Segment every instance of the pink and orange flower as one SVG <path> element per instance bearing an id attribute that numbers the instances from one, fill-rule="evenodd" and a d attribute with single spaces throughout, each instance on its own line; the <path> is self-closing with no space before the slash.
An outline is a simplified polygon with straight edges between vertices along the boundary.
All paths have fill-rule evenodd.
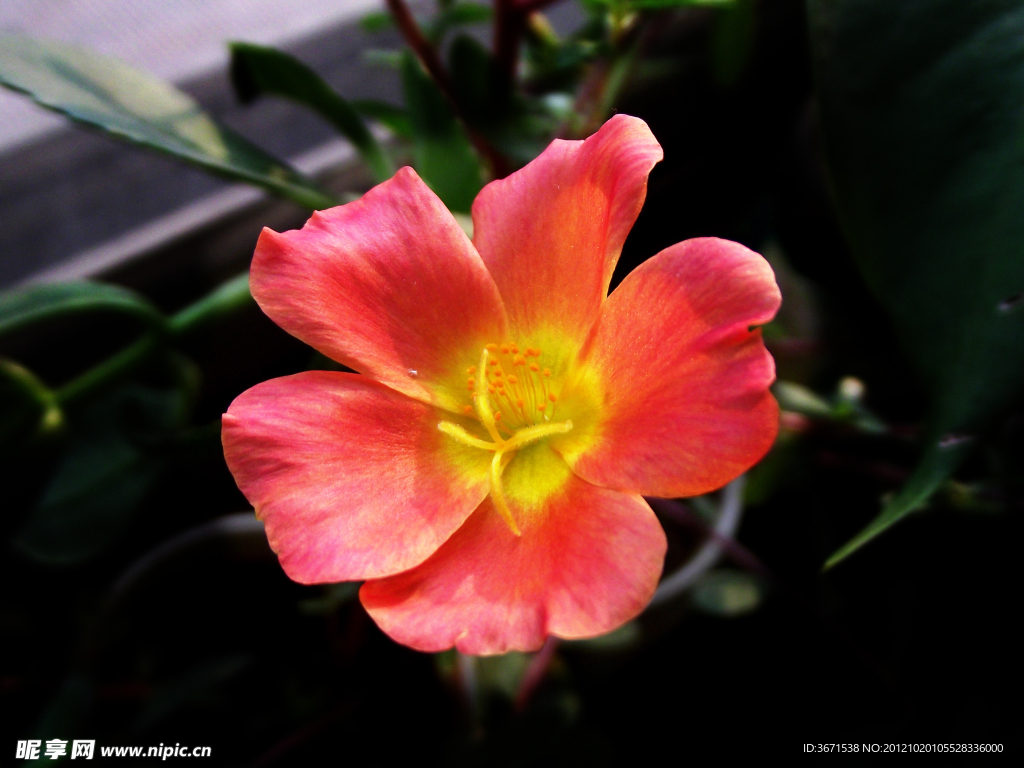
<path id="1" fill-rule="evenodd" d="M 759 255 L 735 243 L 707 237 L 678 243 L 645 262 L 607 296 L 615 262 L 645 199 L 648 174 L 663 154 L 645 122 L 617 115 L 586 141 L 557 141 L 525 168 L 484 188 L 473 205 L 473 240 L 412 170 L 405 168 L 355 202 L 315 214 L 301 231 L 261 233 L 252 265 L 251 289 L 261 308 L 282 328 L 359 374 L 312 371 L 264 382 L 238 396 L 222 420 L 227 464 L 261 521 L 287 575 L 302 584 L 362 580 L 361 602 L 379 626 L 396 641 L 429 652 L 453 647 L 474 655 L 538 649 L 547 637 L 588 638 L 611 630 L 636 616 L 652 598 L 663 567 L 666 537 L 643 496 L 678 497 L 709 493 L 745 471 L 768 451 L 778 430 L 778 408 L 769 391 L 775 368 L 756 327 L 772 319 L 781 301 L 771 268 Z"/>

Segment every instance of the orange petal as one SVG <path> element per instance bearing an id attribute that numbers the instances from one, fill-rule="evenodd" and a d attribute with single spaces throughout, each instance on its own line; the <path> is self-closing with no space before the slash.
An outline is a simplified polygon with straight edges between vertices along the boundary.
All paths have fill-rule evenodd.
<path id="1" fill-rule="evenodd" d="M 423 561 L 464 522 L 487 494 L 490 453 L 467 448 L 444 436 L 437 427 L 443 412 L 399 394 L 363 376 L 333 372 L 308 372 L 264 382 L 238 396 L 223 417 L 223 443 L 227 462 L 237 484 L 265 524 L 270 543 L 289 578 L 302 583 L 333 582 L 377 577 L 402 571 Z"/>
<path id="2" fill-rule="evenodd" d="M 382 629 L 397 641 L 423 651 L 439 651 L 454 646 L 464 653 L 484 655 L 538 649 L 549 634 L 564 638 L 584 638 L 607 632 L 639 614 L 652 597 L 662 569 L 667 540 L 656 518 L 642 498 L 592 486 L 567 472 L 563 484 L 533 509 L 516 502 L 517 492 L 513 479 L 509 502 L 523 532 L 515 537 L 488 499 L 438 551 L 420 566 L 401 574 L 364 583 L 360 595 L 364 607 Z M 516 458 L 507 471 L 515 472 Z"/>
<path id="3" fill-rule="evenodd" d="M 475 249 L 447 209 L 410 168 L 403 168 L 390 180 L 375 187 L 357 202 L 315 213 L 303 229 L 279 234 L 264 228 L 256 248 L 250 276 L 252 292 L 262 309 L 280 326 L 333 359 L 370 376 L 407 395 L 459 412 L 465 403 L 463 370 L 476 362 L 484 343 L 507 337 L 505 317 L 498 291 Z"/>
<path id="4" fill-rule="evenodd" d="M 479 194 L 472 208 L 475 244 L 502 294 L 515 339 L 542 338 L 546 330 L 579 349 L 596 319 L 623 244 L 643 204 L 649 171 L 663 157 L 661 148 L 643 120 L 618 114 L 586 141 L 555 141 L 536 159 L 516 173 L 487 185 Z"/>
<path id="5" fill-rule="evenodd" d="M 755 464 L 771 446 L 778 431 L 778 407 L 768 388 L 774 379 L 774 363 L 755 326 L 770 321 L 782 301 L 771 268 L 762 257 L 737 243 L 711 238 L 689 240 L 666 249 L 631 273 L 607 300 L 584 358 L 583 369 L 591 368 L 599 393 L 589 422 L 578 413 L 571 416 L 577 429 L 554 443 L 576 473 L 595 484 L 653 496 L 674 497 L 699 495 L 720 487 Z M 570 401 L 573 394 L 563 391 L 560 402 Z"/>

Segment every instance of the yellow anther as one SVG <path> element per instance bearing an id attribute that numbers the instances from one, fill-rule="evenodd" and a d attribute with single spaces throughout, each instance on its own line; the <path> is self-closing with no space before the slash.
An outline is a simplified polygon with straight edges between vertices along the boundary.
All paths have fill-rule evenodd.
<path id="1" fill-rule="evenodd" d="M 530 363 L 529 368 L 532 372 L 539 372 L 540 370 L 539 366 L 535 363 Z"/>
<path id="2" fill-rule="evenodd" d="M 551 372 L 550 369 L 546 368 L 544 369 L 543 370 L 543 376 L 547 378 L 551 376 Z"/>
<path id="3" fill-rule="evenodd" d="M 503 376 L 503 372 L 500 370 L 498 370 L 494 372 L 493 376 L 496 378 L 500 378 Z"/>
<path id="4" fill-rule="evenodd" d="M 464 405 L 463 410 L 464 414 L 468 415 L 472 415 L 474 412 L 473 406 L 471 405 Z"/>
<path id="5" fill-rule="evenodd" d="M 548 398 L 548 399 L 553 403 L 557 402 L 557 398 L 555 394 L 553 393 L 549 393 Z"/>
<path id="6" fill-rule="evenodd" d="M 494 394 L 496 392 L 496 388 L 493 386 L 489 385 L 488 384 L 487 389 L 490 394 Z"/>
<path id="7" fill-rule="evenodd" d="M 514 365 L 523 365 L 525 362 L 525 358 L 520 354 L 516 354 L 514 358 Z"/>
<path id="8" fill-rule="evenodd" d="M 512 344 L 508 347 L 512 354 L 517 354 L 519 353 L 519 349 L 516 344 Z"/>
<path id="9" fill-rule="evenodd" d="M 494 343 L 488 343 L 485 348 L 490 351 L 495 351 L 498 349 L 498 345 Z"/>
<path id="10" fill-rule="evenodd" d="M 500 348 L 502 354 L 508 354 L 510 350 L 510 346 L 506 344 L 502 344 Z"/>
<path id="11" fill-rule="evenodd" d="M 518 383 L 518 379 L 519 378 L 514 375 L 509 375 L 507 379 L 508 383 L 513 385 L 517 383 Z"/>
<path id="12" fill-rule="evenodd" d="M 499 362 L 498 360 L 491 360 L 488 364 L 492 366 L 496 366 L 500 363 Z"/>
<path id="13" fill-rule="evenodd" d="M 467 369 L 466 373 L 471 376 L 475 374 L 477 370 L 477 366 L 471 366 Z"/>
<path id="14" fill-rule="evenodd" d="M 500 421 L 502 417 L 502 415 L 500 411 L 496 411 L 493 415 L 495 422 Z"/>
<path id="15" fill-rule="evenodd" d="M 541 403 L 537 406 L 537 410 L 543 413 L 546 409 L 546 404 Z"/>
<path id="16" fill-rule="evenodd" d="M 538 358 L 540 357 L 542 353 L 540 349 L 538 348 L 534 348 L 533 351 L 533 356 Z"/>

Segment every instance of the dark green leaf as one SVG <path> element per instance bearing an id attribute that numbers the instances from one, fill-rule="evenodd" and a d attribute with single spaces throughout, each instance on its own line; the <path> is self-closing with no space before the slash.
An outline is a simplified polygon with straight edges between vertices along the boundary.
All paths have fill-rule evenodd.
<path id="1" fill-rule="evenodd" d="M 162 469 L 166 461 L 162 443 L 185 421 L 188 395 L 183 389 L 160 390 L 129 384 L 86 406 L 69 426 L 70 433 L 66 450 L 46 488 L 16 540 L 19 550 L 38 561 L 53 564 L 71 564 L 86 559 L 104 548 L 124 527 Z"/>
<path id="2" fill-rule="evenodd" d="M 415 166 L 420 175 L 451 211 L 468 212 L 476 195 L 482 187 L 482 176 L 480 163 L 464 131 L 441 92 L 410 53 L 404 53 L 402 61 L 402 77 L 405 99 L 413 130 L 413 147 Z"/>
<path id="3" fill-rule="evenodd" d="M 555 126 L 550 117 L 531 113 L 525 100 L 513 92 L 506 79 L 500 73 L 491 53 L 475 39 L 466 35 L 459 35 L 452 43 L 449 55 L 453 89 L 465 119 L 503 155 L 518 165 L 523 165 L 532 160 L 546 147 Z"/>
<path id="4" fill-rule="evenodd" d="M 411 124 L 407 112 L 401 108 L 378 100 L 355 100 L 350 103 L 356 111 L 366 117 L 377 121 L 402 138 L 411 139 L 413 134 Z"/>
<path id="5" fill-rule="evenodd" d="M 310 68 L 290 55 L 275 49 L 246 43 L 230 43 L 232 79 L 239 94 L 244 101 L 266 94 L 285 97 L 314 110 L 334 125 L 356 148 L 379 181 L 389 179 L 395 170 L 377 141 L 368 129 L 355 109 Z"/>
<path id="6" fill-rule="evenodd" d="M 135 733 L 147 731 L 210 689 L 225 682 L 236 675 L 251 663 L 252 657 L 246 654 L 233 654 L 205 662 L 186 672 L 171 682 L 157 689 L 133 727 Z"/>
<path id="7" fill-rule="evenodd" d="M 731 6 L 724 9 L 715 20 L 710 45 L 712 72 L 717 82 L 722 85 L 729 86 L 737 82 L 745 69 L 753 51 L 756 27 L 756 9 L 754 0 L 736 0 Z"/>
<path id="8" fill-rule="evenodd" d="M 15 35 L 1 34 L 0 39 L 0 83 L 31 96 L 37 103 L 75 120 L 141 146 L 155 149 L 227 178 L 253 183 L 310 208 L 327 208 L 336 201 L 289 167 L 210 118 L 192 98 L 166 83 L 117 60 L 62 43 L 38 41 Z"/>
<path id="9" fill-rule="evenodd" d="M 165 321 L 160 311 L 144 298 L 128 289 L 113 285 L 88 282 L 75 282 L 34 286 L 10 291 L 0 294 L 0 336 L 46 319 L 84 312 L 110 312 L 130 315 L 157 329 L 162 329 Z"/>
<path id="10" fill-rule="evenodd" d="M 821 122 L 836 202 L 851 248 L 869 285 L 893 317 L 899 336 L 931 392 L 930 449 L 908 485 L 867 529 L 828 562 L 834 563 L 923 503 L 943 478 L 954 470 L 964 451 L 943 452 L 937 447 L 945 435 L 978 432 L 1004 412 L 1024 388 L 1024 315 L 1019 298 L 1024 291 L 1024 28 L 1024 5 L 1017 0 L 939 0 L 895 3 L 888 0 L 809 0 L 808 7 Z"/>

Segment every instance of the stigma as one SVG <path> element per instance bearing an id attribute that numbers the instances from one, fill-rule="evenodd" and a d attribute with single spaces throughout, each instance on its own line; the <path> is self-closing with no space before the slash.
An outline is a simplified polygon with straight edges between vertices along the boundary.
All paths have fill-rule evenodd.
<path id="1" fill-rule="evenodd" d="M 478 365 L 467 368 L 467 389 L 471 392 L 472 404 L 463 408 L 464 414 L 476 416 L 491 440 L 471 434 L 459 424 L 443 421 L 438 424 L 439 430 L 464 445 L 493 452 L 489 477 L 492 502 L 495 508 L 517 537 L 521 532 L 507 504 L 501 481 L 502 474 L 517 450 L 550 436 L 566 433 L 572 429 L 572 421 L 554 421 L 553 416 L 558 398 L 552 387 L 550 369 L 540 366 L 541 350 L 529 347 L 522 350 L 514 343 L 499 344 L 491 343 L 483 348 Z"/>

